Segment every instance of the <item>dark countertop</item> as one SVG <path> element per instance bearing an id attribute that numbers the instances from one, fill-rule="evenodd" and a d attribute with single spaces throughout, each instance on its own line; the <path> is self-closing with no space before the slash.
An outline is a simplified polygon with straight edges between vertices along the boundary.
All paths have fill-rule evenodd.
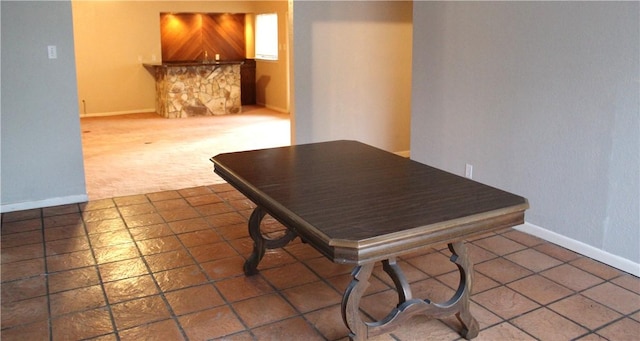
<path id="1" fill-rule="evenodd" d="M 205 62 L 201 61 L 179 61 L 173 62 L 151 63 L 142 63 L 146 67 L 174 67 L 191 66 L 222 65 L 239 64 L 243 64 L 245 60 L 220 60 L 218 61 L 209 61 Z"/>

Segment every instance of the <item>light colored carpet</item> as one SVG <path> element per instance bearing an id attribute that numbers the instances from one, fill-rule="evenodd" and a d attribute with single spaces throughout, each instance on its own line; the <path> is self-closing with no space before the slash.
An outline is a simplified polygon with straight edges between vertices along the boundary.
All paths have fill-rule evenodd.
<path id="1" fill-rule="evenodd" d="M 208 159 L 220 153 L 290 145 L 290 123 L 289 116 L 258 106 L 244 106 L 242 114 L 174 119 L 166 119 L 154 113 L 135 114 L 101 117 L 81 118 L 82 139 L 87 192 L 90 200 L 193 187 L 223 182 L 213 171 L 213 165 Z"/>

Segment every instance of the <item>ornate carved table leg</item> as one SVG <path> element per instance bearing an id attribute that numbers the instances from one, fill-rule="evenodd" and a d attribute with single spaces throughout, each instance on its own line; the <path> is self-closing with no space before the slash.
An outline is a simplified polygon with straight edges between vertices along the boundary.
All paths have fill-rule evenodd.
<path id="1" fill-rule="evenodd" d="M 265 251 L 264 239 L 262 237 L 260 230 L 260 224 L 266 213 L 259 207 L 256 207 L 250 217 L 248 224 L 248 232 L 254 243 L 252 254 L 250 256 L 246 261 L 243 268 L 245 275 L 250 276 L 258 273 L 257 267 L 264 255 Z"/>
<path id="2" fill-rule="evenodd" d="M 360 301 L 367 289 L 374 265 L 370 263 L 356 266 L 352 272 L 353 279 L 345 291 L 342 302 L 342 313 L 343 319 L 350 332 L 349 337 L 353 340 L 365 340 L 370 337 L 391 331 L 404 321 L 415 315 L 420 314 L 436 318 L 448 316 L 455 314 L 462 325 L 461 335 L 467 339 L 472 339 L 478 335 L 478 324 L 471 314 L 469 308 L 469 298 L 473 279 L 472 264 L 468 257 L 465 245 L 461 242 L 449 243 L 449 248 L 452 253 L 450 260 L 457 265 L 460 275 L 460 280 L 457 290 L 449 300 L 439 303 L 433 302 L 428 299 L 413 299 L 410 286 L 400 268 L 396 263 L 395 258 L 391 258 L 383 261 L 383 269 L 393 281 L 398 295 L 398 304 L 383 319 L 373 322 L 365 322 L 362 318 L 359 311 Z"/>
<path id="3" fill-rule="evenodd" d="M 458 297 L 459 305 L 459 310 L 456 314 L 456 316 L 463 326 L 463 329 L 460 334 L 468 340 L 476 337 L 479 331 L 479 327 L 477 322 L 470 313 L 469 306 L 469 297 L 471 293 L 473 278 L 473 266 L 468 256 L 467 249 L 463 242 L 458 242 L 448 244 L 448 249 L 452 252 L 451 261 L 457 265 L 460 273 L 460 280 L 458 288 L 454 298 Z"/>
<path id="4" fill-rule="evenodd" d="M 391 258 L 391 259 L 383 261 L 383 270 L 387 273 L 394 283 L 398 294 L 398 306 L 403 303 L 407 301 L 412 299 L 412 295 L 410 287 L 403 273 L 400 268 L 397 264 L 395 258 Z"/>
<path id="5" fill-rule="evenodd" d="M 346 290 L 343 297 L 342 304 L 342 312 L 343 320 L 351 332 L 349 335 L 350 339 L 355 340 L 366 340 L 368 336 L 368 327 L 361 318 L 359 312 L 360 300 L 369 285 L 369 280 L 375 263 L 370 263 L 364 265 L 355 267 L 352 273 L 353 279 Z"/>
<path id="6" fill-rule="evenodd" d="M 283 247 L 296 237 L 296 233 L 291 230 L 287 229 L 284 235 L 279 238 L 275 239 L 268 238 L 262 235 L 260 228 L 261 223 L 266 213 L 262 208 L 258 206 L 254 210 L 251 215 L 248 224 L 248 228 L 249 234 L 254 243 L 252 254 L 250 256 L 246 261 L 243 268 L 245 275 L 250 276 L 258 273 L 258 265 L 265 253 L 266 249 L 271 249 Z"/>

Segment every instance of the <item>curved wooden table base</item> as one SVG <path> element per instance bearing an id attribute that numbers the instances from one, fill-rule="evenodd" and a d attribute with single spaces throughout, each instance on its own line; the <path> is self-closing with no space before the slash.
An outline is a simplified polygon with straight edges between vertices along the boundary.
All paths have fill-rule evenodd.
<path id="1" fill-rule="evenodd" d="M 385 333 L 391 331 L 404 321 L 415 315 L 420 314 L 437 318 L 455 314 L 463 326 L 461 335 L 467 339 L 471 339 L 477 336 L 479 331 L 478 323 L 469 311 L 469 299 L 473 278 L 472 264 L 469 259 L 466 247 L 463 242 L 448 243 L 449 248 L 452 253 L 450 260 L 457 265 L 460 273 L 460 281 L 456 292 L 447 302 L 435 303 L 427 299 L 413 299 L 409 283 L 397 263 L 395 257 L 382 261 L 384 270 L 390 277 L 395 285 L 398 296 L 398 304 L 384 319 L 374 322 L 367 322 L 363 321 L 359 312 L 360 300 L 366 291 L 375 263 L 371 262 L 355 267 L 352 273 L 353 278 L 343 296 L 341 308 L 343 320 L 350 331 L 349 337 L 353 340 L 365 340 L 369 337 Z M 284 235 L 276 239 L 271 239 L 261 234 L 260 225 L 266 213 L 262 208 L 256 206 L 249 220 L 249 233 L 254 243 L 253 252 L 244 265 L 245 275 L 250 276 L 258 273 L 257 267 L 264 255 L 266 249 L 282 248 L 298 235 L 288 228 Z"/>
<path id="2" fill-rule="evenodd" d="M 404 321 L 415 315 L 420 314 L 437 318 L 455 314 L 464 327 L 460 334 L 467 339 L 471 339 L 477 336 L 479 331 L 478 323 L 469 311 L 469 297 L 473 278 L 472 266 L 463 242 L 458 242 L 447 244 L 452 252 L 451 261 L 457 265 L 460 272 L 460 280 L 458 288 L 452 298 L 445 302 L 439 303 L 432 302 L 428 299 L 416 299 L 412 298 L 410 286 L 400 268 L 393 258 L 383 261 L 383 268 L 395 284 L 398 295 L 398 305 L 384 318 L 375 322 L 366 322 L 362 320 L 359 311 L 360 301 L 368 286 L 374 263 L 370 263 L 358 266 L 352 272 L 353 279 L 345 292 L 342 303 L 342 310 L 343 320 L 351 332 L 349 336 L 353 340 L 365 340 L 369 337 L 385 333 L 391 331 Z"/>
<path id="3" fill-rule="evenodd" d="M 254 243 L 254 245 L 252 253 L 245 263 L 243 268 L 245 275 L 250 276 L 258 273 L 257 267 L 264 255 L 266 249 L 282 248 L 297 236 L 295 232 L 289 229 L 288 228 L 282 237 L 275 239 L 268 238 L 261 234 L 260 225 L 266 213 L 260 206 L 255 208 L 250 217 L 248 225 L 249 234 Z"/>

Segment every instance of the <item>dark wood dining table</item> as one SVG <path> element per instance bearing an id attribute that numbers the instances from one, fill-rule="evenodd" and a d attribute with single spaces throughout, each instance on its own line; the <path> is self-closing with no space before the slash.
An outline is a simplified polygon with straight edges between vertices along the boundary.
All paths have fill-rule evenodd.
<path id="1" fill-rule="evenodd" d="M 522 224 L 525 211 L 529 206 L 526 198 L 417 162 L 357 141 L 342 140 L 220 154 L 211 158 L 215 172 L 249 199 L 256 205 L 247 225 L 254 244 L 252 253 L 245 262 L 244 271 L 247 276 L 256 274 L 266 249 L 281 248 L 297 237 L 320 252 L 331 261 L 343 264 L 353 264 L 352 279 L 344 293 L 341 308 L 343 320 L 348 329 L 352 340 L 360 340 L 391 331 L 416 313 L 438 318 L 455 314 L 462 325 L 460 334 L 467 339 L 477 337 L 480 327 L 469 311 L 469 298 L 473 281 L 473 266 L 464 243 L 465 239 Z M 452 254 L 450 260 L 457 265 L 460 275 L 458 288 L 448 301 L 434 302 L 427 298 L 413 298 L 410 285 L 397 262 L 397 257 L 445 242 Z M 372 322 L 363 320 L 359 313 L 360 301 L 365 292 L 374 267 L 378 261 L 396 286 L 398 302 L 385 318 Z M 285 233 L 274 239 L 261 233 L 261 221 L 267 213 L 287 227 Z"/>

